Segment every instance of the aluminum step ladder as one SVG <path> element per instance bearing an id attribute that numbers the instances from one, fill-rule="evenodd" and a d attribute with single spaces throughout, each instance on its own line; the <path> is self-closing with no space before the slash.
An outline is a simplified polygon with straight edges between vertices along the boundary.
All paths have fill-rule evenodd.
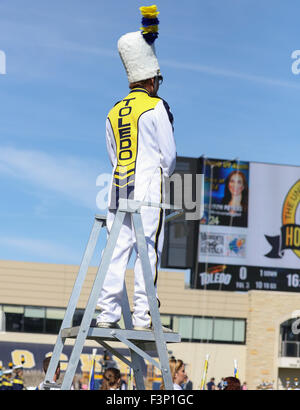
<path id="1" fill-rule="evenodd" d="M 86 339 L 94 340 L 133 369 L 137 390 L 144 390 L 145 386 L 142 371 L 144 359 L 160 369 L 166 390 L 173 390 L 173 384 L 169 364 L 168 352 L 166 343 L 177 343 L 182 340 L 178 333 L 169 333 L 163 332 L 160 317 L 147 247 L 140 211 L 142 206 L 150 206 L 175 211 L 168 217 L 169 221 L 183 213 L 179 208 L 171 205 L 150 203 L 132 200 L 120 199 L 113 225 L 105 247 L 84 313 L 80 326 L 72 327 L 72 322 L 85 278 L 92 258 L 94 254 L 101 228 L 106 225 L 106 216 L 96 215 L 90 236 L 70 298 L 45 377 L 44 383 L 48 388 L 56 386 L 52 382 L 67 338 L 73 338 L 75 341 L 62 384 L 55 387 L 64 390 L 70 390 Z M 131 214 L 136 237 L 137 249 L 141 259 L 143 273 L 153 327 L 153 331 L 139 331 L 133 330 L 130 308 L 125 283 L 123 295 L 122 308 L 125 329 L 112 329 L 91 327 L 93 317 L 97 303 L 119 234 L 122 224 L 127 213 Z M 131 361 L 121 354 L 107 342 L 123 342 L 129 349 L 131 356 Z M 150 356 L 148 352 L 157 350 L 159 361 Z"/>

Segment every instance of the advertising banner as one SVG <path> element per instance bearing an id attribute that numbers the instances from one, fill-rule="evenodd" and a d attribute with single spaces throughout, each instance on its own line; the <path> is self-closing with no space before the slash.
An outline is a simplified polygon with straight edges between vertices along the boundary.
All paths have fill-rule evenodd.
<path id="1" fill-rule="evenodd" d="M 17 365 L 21 365 L 21 358 L 25 361 L 23 365 L 24 370 L 34 370 L 43 371 L 43 361 L 47 356 L 52 354 L 53 349 L 53 345 L 47 344 L 13 342 L 12 342 L 0 341 L 0 362 L 4 368 L 8 368 L 8 363 L 11 362 Z M 92 348 L 85 346 L 80 356 L 80 359 L 75 373 L 89 372 L 91 365 Z M 63 373 L 66 369 L 68 364 L 68 360 L 72 352 L 73 346 L 67 345 L 64 349 L 64 353 L 60 356 L 60 361 L 61 370 Z M 104 349 L 99 346 L 97 358 L 102 360 Z"/>
<path id="2" fill-rule="evenodd" d="M 202 166 L 204 175 L 205 185 L 205 214 L 202 222 L 211 225 L 233 226 L 244 227 L 248 227 L 248 196 L 249 174 L 249 163 L 214 159 L 205 159 Z"/>
<path id="3" fill-rule="evenodd" d="M 49 344 L 3 341 L 0 341 L 0 365 L 2 365 L 3 369 L 8 369 L 9 363 L 11 362 L 15 365 L 20 365 L 22 364 L 25 371 L 39 371 L 43 373 L 43 360 L 48 356 L 52 354 L 54 346 Z M 110 367 L 116 367 L 120 369 L 121 373 L 127 374 L 128 368 L 126 364 L 117 357 L 113 356 L 100 346 L 98 347 L 95 357 L 95 373 L 97 374 L 102 373 L 105 368 Z M 93 348 L 85 345 L 80 355 L 79 363 L 76 369 L 76 374 L 89 373 L 91 369 Z M 61 372 L 65 372 L 67 368 L 71 354 L 73 349 L 73 345 L 65 345 L 64 350 L 60 357 L 60 366 Z M 130 358 L 130 354 L 128 357 L 128 349 L 124 348 L 117 348 L 118 353 Z M 147 375 L 147 369 L 145 364 L 142 369 L 144 375 Z M 151 356 L 156 356 L 156 352 L 151 352 Z M 106 360 L 104 362 L 104 352 L 106 356 Z"/>
<path id="4" fill-rule="evenodd" d="M 205 175 L 205 213 L 200 223 L 199 233 L 198 270 L 195 284 L 197 288 L 247 291 L 251 289 L 300 292 L 300 206 L 300 167 L 249 162 L 242 162 L 213 159 L 204 159 L 203 164 L 203 171 Z"/>

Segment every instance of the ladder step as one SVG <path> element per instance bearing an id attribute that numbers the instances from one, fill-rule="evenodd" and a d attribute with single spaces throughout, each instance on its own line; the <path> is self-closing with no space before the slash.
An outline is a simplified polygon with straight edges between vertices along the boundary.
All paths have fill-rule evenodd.
<path id="1" fill-rule="evenodd" d="M 90 327 L 86 338 L 92 340 L 99 339 L 105 341 L 116 341 L 117 334 L 120 334 L 127 339 L 132 341 L 149 342 L 155 342 L 154 332 L 150 331 L 141 331 L 120 329 L 116 329 L 96 328 Z M 76 325 L 76 327 L 62 329 L 61 337 L 65 338 L 76 338 L 78 334 L 80 327 Z M 180 334 L 176 333 L 164 333 L 164 338 L 166 343 L 177 343 L 181 342 L 181 338 Z"/>

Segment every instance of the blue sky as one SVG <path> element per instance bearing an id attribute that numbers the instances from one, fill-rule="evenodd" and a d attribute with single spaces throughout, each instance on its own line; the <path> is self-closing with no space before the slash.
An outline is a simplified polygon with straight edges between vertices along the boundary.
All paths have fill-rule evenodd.
<path id="1" fill-rule="evenodd" d="M 0 0 L 0 49 L 6 53 L 6 75 L 0 75 L 0 182 L 1 190 L 0 213 L 0 259 L 57 263 L 79 264 L 88 238 L 94 214 L 101 211 L 96 208 L 97 175 L 111 172 L 105 148 L 105 117 L 112 105 L 128 93 L 127 79 L 117 52 L 117 40 L 124 33 L 138 30 L 140 26 L 139 6 L 154 4 L 148 1 L 56 0 Z M 209 157 L 299 165 L 299 129 L 300 77 L 291 73 L 292 51 L 300 49 L 299 26 L 300 5 L 298 0 L 222 0 L 191 0 L 184 2 L 173 0 L 157 0 L 160 13 L 160 34 L 156 43 L 157 53 L 164 79 L 160 94 L 170 105 L 175 118 L 175 133 L 178 155 L 194 157 L 204 154 Z"/>

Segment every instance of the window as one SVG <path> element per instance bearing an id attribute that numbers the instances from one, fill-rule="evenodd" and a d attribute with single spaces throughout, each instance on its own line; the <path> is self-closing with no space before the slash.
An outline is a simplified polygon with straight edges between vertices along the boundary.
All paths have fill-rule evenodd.
<path id="1" fill-rule="evenodd" d="M 191 316 L 183 316 L 179 317 L 175 316 L 173 320 L 173 330 L 176 332 L 180 333 L 182 339 L 192 340 L 193 321 L 193 317 Z"/>
<path id="2" fill-rule="evenodd" d="M 3 306 L 3 311 L 5 315 L 6 332 L 7 331 L 14 332 L 18 332 L 23 331 L 23 326 L 24 320 L 23 322 L 24 312 L 24 307 L 16 306 Z"/>
<path id="3" fill-rule="evenodd" d="M 212 340 L 213 330 L 213 319 L 209 318 L 196 318 L 195 316 L 193 326 L 193 339 L 205 341 Z"/>
<path id="4" fill-rule="evenodd" d="M 238 318 L 221 318 L 181 315 L 165 314 L 161 314 L 161 321 L 162 325 L 180 333 L 182 341 L 209 343 L 221 343 L 242 344 L 246 344 L 246 320 Z M 0 305 L 0 309 L 5 313 L 5 330 L 9 332 L 20 332 L 37 333 L 58 334 L 65 315 L 66 310 L 62 308 L 56 308 L 24 306 Z M 288 341 L 284 347 L 286 351 L 288 350 L 289 355 L 295 355 L 295 352 L 290 352 L 293 348 L 290 344 L 293 339 L 290 335 L 290 330 L 291 324 L 287 322 L 281 325 L 282 341 Z M 84 309 L 76 309 L 73 319 L 72 326 L 79 326 L 84 313 Z M 119 323 L 121 328 L 125 328 L 123 317 Z M 97 309 L 92 317 L 95 319 L 99 313 Z"/>
<path id="5" fill-rule="evenodd" d="M 234 320 L 234 328 L 233 341 L 236 342 L 244 342 L 245 338 L 245 321 L 243 320 Z"/>
<path id="6" fill-rule="evenodd" d="M 300 334 L 292 329 L 295 322 L 298 330 L 298 323 L 299 318 L 293 318 L 295 319 L 290 319 L 284 322 L 280 325 L 281 345 L 281 356 L 286 357 L 295 357 L 300 358 Z"/>
<path id="7" fill-rule="evenodd" d="M 84 310 L 82 309 L 76 309 L 74 314 L 73 319 L 72 325 L 73 327 L 80 326 L 84 314 Z M 96 321 L 96 319 L 100 312 L 98 309 L 96 309 L 93 315 L 93 320 L 91 321 Z M 118 324 L 122 327 L 124 327 L 123 317 Z"/>
<path id="8" fill-rule="evenodd" d="M 51 334 L 58 334 L 65 314 L 65 310 L 61 309 L 47 308 L 46 311 L 46 317 L 45 332 Z"/>
<path id="9" fill-rule="evenodd" d="M 172 319 L 170 315 L 161 315 L 161 320 L 162 326 L 169 327 L 167 328 L 172 328 Z"/>
<path id="10" fill-rule="evenodd" d="M 246 338 L 246 320 L 244 319 L 223 318 L 180 316 L 176 316 L 174 315 L 171 321 L 173 331 L 180 333 L 182 341 L 198 342 L 203 343 L 221 343 L 242 344 L 246 343 L 245 336 Z"/>
<path id="11" fill-rule="evenodd" d="M 233 322 L 235 321 L 228 319 L 215 319 L 214 321 L 213 340 L 218 341 L 224 341 L 228 342 L 233 341 Z"/>
<path id="12" fill-rule="evenodd" d="M 25 307 L 24 320 L 24 330 L 25 332 L 34 333 L 44 333 L 45 312 L 45 308 L 35 307 Z"/>
<path id="13" fill-rule="evenodd" d="M 73 322 L 72 326 L 74 327 L 76 326 L 80 326 L 83 316 L 84 312 L 84 310 L 80 309 L 76 309 L 76 310 L 73 317 Z"/>

